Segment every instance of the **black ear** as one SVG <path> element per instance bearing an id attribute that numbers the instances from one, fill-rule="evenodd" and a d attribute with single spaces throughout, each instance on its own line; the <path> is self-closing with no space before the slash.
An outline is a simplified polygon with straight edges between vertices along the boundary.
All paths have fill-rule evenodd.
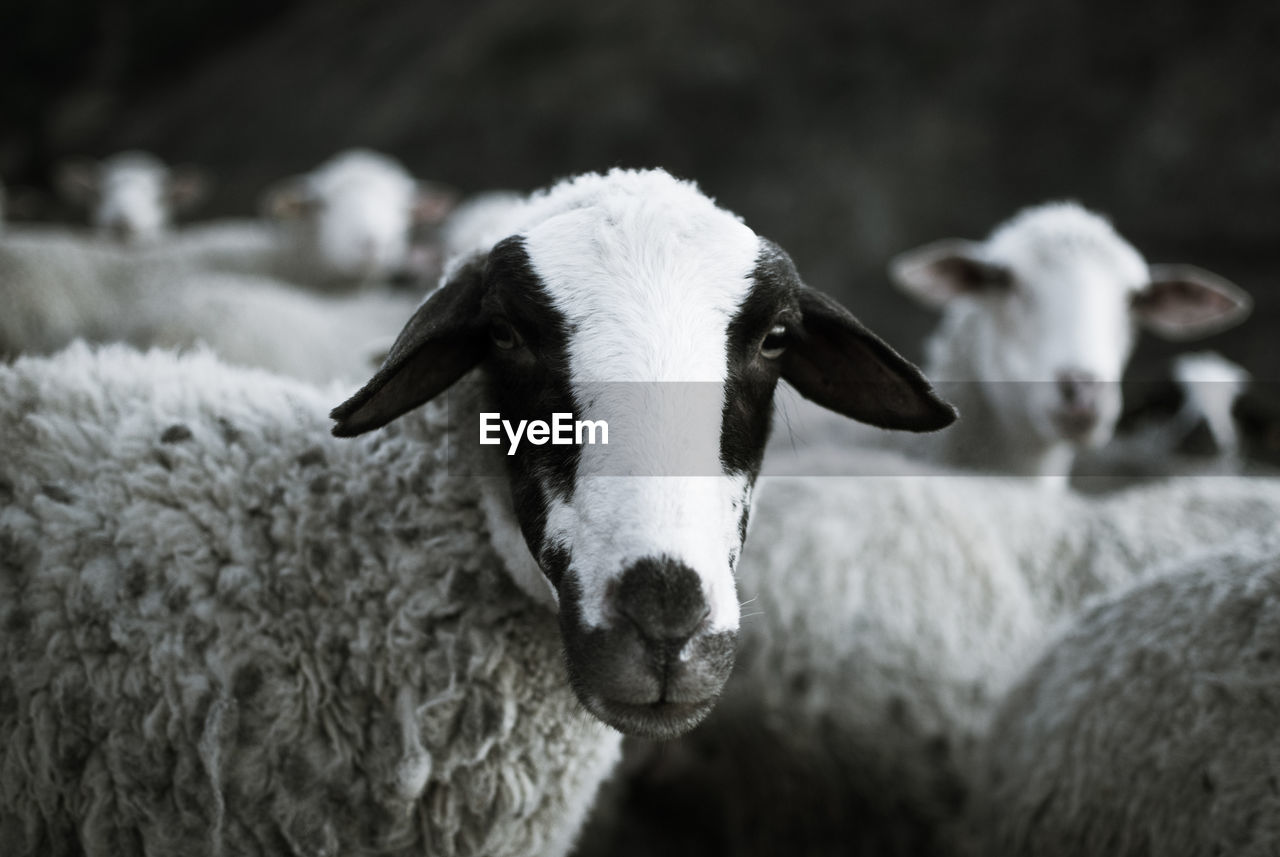
<path id="1" fill-rule="evenodd" d="M 802 326 L 781 356 L 782 377 L 806 397 L 842 415 L 882 428 L 930 432 L 948 426 L 957 418 L 955 409 L 937 396 L 921 372 L 870 331 L 839 303 L 822 293 L 802 286 L 798 294 L 802 315 Z"/>
<path id="2" fill-rule="evenodd" d="M 896 286 L 924 305 L 939 308 L 958 296 L 1006 291 L 1012 283 L 1012 274 L 1006 267 L 983 259 L 981 244 L 960 239 L 943 239 L 900 254 L 892 259 L 889 266 L 889 276 Z"/>
<path id="3" fill-rule="evenodd" d="M 485 328 L 481 306 L 484 289 L 484 260 L 482 256 L 464 266 L 417 309 L 397 338 L 380 369 L 360 391 L 329 414 L 337 422 L 331 432 L 338 437 L 351 437 L 380 427 L 437 396 L 480 362 L 486 350 Z"/>

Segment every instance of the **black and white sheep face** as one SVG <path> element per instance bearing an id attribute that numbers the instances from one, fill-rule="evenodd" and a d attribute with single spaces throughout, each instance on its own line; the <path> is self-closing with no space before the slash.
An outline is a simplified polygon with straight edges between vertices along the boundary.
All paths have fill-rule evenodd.
<path id="1" fill-rule="evenodd" d="M 568 411 L 575 419 L 608 422 L 610 444 L 526 445 L 505 457 L 514 512 L 528 549 L 557 595 L 570 679 L 580 700 L 596 717 L 629 733 L 669 737 L 688 729 L 710 710 L 732 667 L 739 610 L 734 578 L 770 422 L 774 388 L 781 377 L 815 400 L 847 415 L 890 428 L 933 429 L 950 423 L 954 412 L 934 397 L 921 376 L 835 303 L 802 285 L 788 257 L 688 185 L 656 172 L 584 177 L 568 187 L 582 193 L 461 267 L 411 320 L 378 376 L 356 397 L 335 411 L 339 433 L 350 434 L 378 426 L 441 390 L 472 365 L 481 365 L 488 392 L 485 405 L 513 422 Z"/>
<path id="2" fill-rule="evenodd" d="M 898 284 L 921 301 L 947 310 L 941 331 L 931 344 L 931 362 L 957 376 L 936 375 L 934 381 L 975 382 L 1010 436 L 1032 439 L 1040 444 L 1099 445 L 1110 438 L 1121 409 L 1120 379 L 1134 347 L 1136 328 L 1139 324 L 1171 338 L 1194 338 L 1236 322 L 1247 312 L 1249 300 L 1240 290 L 1206 272 L 1186 267 L 1152 266 L 1101 217 L 1072 204 L 1050 204 L 1027 210 L 998 228 L 986 242 L 944 241 L 899 256 L 890 268 Z"/>

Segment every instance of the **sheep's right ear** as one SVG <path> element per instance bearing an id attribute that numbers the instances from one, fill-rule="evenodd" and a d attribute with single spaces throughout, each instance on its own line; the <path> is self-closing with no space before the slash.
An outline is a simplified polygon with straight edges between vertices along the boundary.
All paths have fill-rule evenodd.
<path id="1" fill-rule="evenodd" d="M 486 352 L 486 341 L 481 301 L 484 291 L 484 258 L 480 257 L 461 268 L 417 309 L 397 338 L 381 368 L 361 390 L 329 414 L 337 422 L 331 431 L 336 437 L 351 437 L 380 427 L 437 396 L 478 364 Z"/>
<path id="2" fill-rule="evenodd" d="M 982 259 L 981 245 L 975 242 L 958 239 L 944 239 L 895 256 L 889 264 L 889 276 L 896 286 L 926 306 L 940 308 L 955 297 L 1004 290 L 1010 286 L 1013 278 L 1008 268 Z"/>
<path id="3" fill-rule="evenodd" d="M 55 185 L 66 200 L 80 206 L 90 206 L 96 199 L 99 189 L 100 170 L 97 162 L 86 158 L 78 158 L 65 161 L 58 166 L 55 178 Z"/>

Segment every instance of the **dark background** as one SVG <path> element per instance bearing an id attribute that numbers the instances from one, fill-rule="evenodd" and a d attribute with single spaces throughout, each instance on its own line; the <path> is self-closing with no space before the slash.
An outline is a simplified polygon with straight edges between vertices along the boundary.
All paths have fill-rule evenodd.
<path id="1" fill-rule="evenodd" d="M 62 157 L 145 147 L 170 161 L 203 164 L 217 179 L 205 215 L 252 214 L 259 189 L 273 179 L 310 168 L 340 148 L 361 144 L 394 154 L 419 175 L 469 190 L 539 187 L 564 174 L 613 166 L 661 166 L 686 177 L 789 250 L 812 285 L 832 291 L 912 357 L 933 319 L 890 290 L 882 271 L 889 255 L 942 236 L 980 237 L 1019 207 L 1052 198 L 1073 198 L 1106 213 L 1151 261 L 1190 261 L 1232 278 L 1255 294 L 1259 306 L 1246 326 L 1206 342 L 1268 380 L 1280 380 L 1280 364 L 1271 340 L 1280 327 L 1280 3 L 1268 0 L 1213 4 L 1188 0 L 867 0 L 747 3 L 722 0 L 468 0 L 464 2 L 321 0 L 112 0 L 102 3 L 2 0 L 0 9 L 0 177 L 23 193 L 49 189 L 52 166 Z M 1144 342 L 1136 373 L 1154 372 L 1171 349 Z"/>

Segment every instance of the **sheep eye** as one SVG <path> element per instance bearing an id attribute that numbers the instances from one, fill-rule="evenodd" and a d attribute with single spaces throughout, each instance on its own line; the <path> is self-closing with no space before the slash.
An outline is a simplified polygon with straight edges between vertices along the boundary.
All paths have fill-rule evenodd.
<path id="1" fill-rule="evenodd" d="M 777 359 L 785 350 L 787 343 L 787 327 L 782 324 L 775 324 L 761 342 L 759 354 L 766 359 Z"/>
<path id="2" fill-rule="evenodd" d="M 510 322 L 502 318 L 497 318 L 491 322 L 489 330 L 490 337 L 496 347 L 502 350 L 511 350 L 523 344 L 521 336 Z"/>

